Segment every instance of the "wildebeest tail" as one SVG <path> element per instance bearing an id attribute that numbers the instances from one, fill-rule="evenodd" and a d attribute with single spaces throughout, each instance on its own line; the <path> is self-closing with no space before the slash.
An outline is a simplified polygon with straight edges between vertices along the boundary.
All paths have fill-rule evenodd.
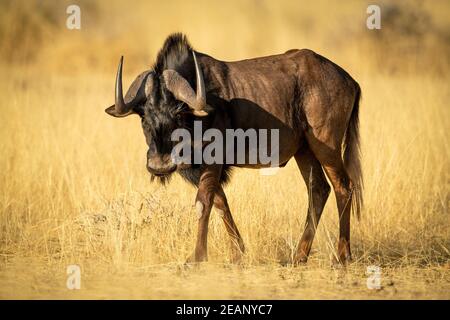
<path id="1" fill-rule="evenodd" d="M 356 84 L 357 90 L 351 115 L 344 140 L 344 151 L 343 158 L 345 167 L 348 174 L 349 175 L 353 185 L 352 198 L 352 210 L 359 220 L 362 207 L 363 207 L 363 177 L 361 165 L 361 152 L 360 145 L 359 122 L 359 104 L 361 96 L 361 90 L 358 84 Z"/>

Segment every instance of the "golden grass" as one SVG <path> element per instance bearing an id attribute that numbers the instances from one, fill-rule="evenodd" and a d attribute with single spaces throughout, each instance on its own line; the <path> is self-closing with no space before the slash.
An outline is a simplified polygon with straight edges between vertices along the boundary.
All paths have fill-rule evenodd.
<path id="1" fill-rule="evenodd" d="M 141 3 L 126 17 L 136 25 L 162 27 L 151 41 L 142 40 L 143 48 L 130 40 L 114 41 L 110 51 L 102 47 L 108 40 L 103 29 L 88 19 L 86 26 L 94 39 L 82 44 L 89 37 L 84 33 L 72 34 L 64 30 L 56 35 L 60 42 L 42 44 L 33 64 L 15 62 L 1 66 L 4 74 L 0 83 L 0 111 L 0 151 L 0 298 L 7 298 L 416 298 L 450 298 L 449 142 L 450 116 L 447 59 L 442 55 L 433 60 L 424 60 L 431 69 L 441 69 L 441 73 L 418 73 L 419 66 L 405 58 L 406 72 L 390 74 L 379 65 L 371 65 L 365 46 L 354 44 L 343 52 L 331 50 L 340 46 L 313 39 L 321 34 L 330 36 L 329 18 L 334 10 L 338 15 L 351 16 L 362 10 L 364 20 L 365 7 L 356 2 L 331 10 L 323 3 L 311 10 L 286 1 L 278 7 L 271 3 L 256 13 L 239 11 L 227 25 L 229 4 L 221 11 L 218 4 L 197 3 L 194 8 L 208 6 L 211 15 L 193 22 L 177 11 L 170 23 L 144 20 Z M 311 47 L 331 58 L 354 75 L 362 87 L 361 128 L 366 205 L 360 222 L 352 220 L 352 248 L 356 262 L 346 269 L 331 268 L 338 229 L 334 195 L 330 196 L 319 227 L 310 262 L 306 267 L 294 268 L 289 264 L 302 230 L 307 208 L 306 189 L 293 160 L 275 176 L 260 176 L 257 170 L 236 170 L 232 182 L 225 190 L 247 249 L 241 266 L 228 264 L 229 242 L 220 218 L 213 213 L 210 225 L 209 244 L 209 262 L 195 269 L 184 269 L 183 263 L 194 247 L 196 220 L 193 205 L 195 190 L 177 177 L 166 187 L 151 184 L 145 166 L 146 147 L 138 119 L 134 117 L 119 120 L 108 117 L 102 110 L 112 102 L 115 62 L 122 49 L 132 51 L 126 63 L 126 83 L 130 83 L 135 71 L 147 67 L 167 33 L 176 29 L 186 31 L 198 49 L 228 60 L 278 52 L 294 47 Z M 66 266 L 77 263 L 82 269 L 82 290 L 70 292 L 65 286 Z M 365 269 L 369 264 L 381 266 L 383 291 L 367 290 Z M 116 15 L 126 4 L 116 1 L 112 7 L 99 6 L 96 11 L 100 21 L 106 21 L 105 15 Z M 255 26 L 273 25 L 276 42 L 262 41 L 266 34 Z M 285 16 L 289 10 L 299 10 L 299 26 Z M 169 15 L 170 5 L 154 6 L 153 13 Z M 314 31 L 303 31 L 300 21 L 312 21 Z M 70 55 L 64 54 L 74 46 L 79 48 Z M 324 13 L 312 19 L 312 12 Z M 251 3 L 244 3 L 244 9 L 251 8 Z M 126 36 L 118 31 L 119 40 Z M 230 25 L 230 34 L 223 28 Z"/>

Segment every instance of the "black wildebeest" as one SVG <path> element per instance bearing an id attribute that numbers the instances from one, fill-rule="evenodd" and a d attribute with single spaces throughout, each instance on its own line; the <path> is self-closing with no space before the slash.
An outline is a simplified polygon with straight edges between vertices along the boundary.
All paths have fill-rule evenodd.
<path id="1" fill-rule="evenodd" d="M 194 51 L 183 34 L 173 34 L 167 38 L 152 69 L 145 71 L 134 80 L 125 97 L 122 92 L 122 58 L 116 75 L 115 104 L 105 111 L 115 117 L 122 117 L 132 114 L 140 116 L 145 137 L 149 148 L 147 154 L 147 168 L 151 175 L 163 182 L 175 171 L 198 188 L 196 208 L 199 217 L 197 239 L 195 251 L 188 261 L 199 262 L 207 259 L 207 236 L 210 213 L 213 205 L 221 214 L 234 246 L 234 257 L 238 258 L 245 248 L 237 227 L 232 217 L 223 188 L 229 177 L 229 170 L 233 165 L 216 163 L 207 165 L 191 165 L 174 163 L 170 155 L 175 142 L 171 140 L 171 132 L 178 128 L 191 128 L 194 120 L 202 121 L 204 128 L 215 128 L 222 131 L 229 128 L 279 129 L 279 162 L 281 167 L 294 157 L 308 188 L 309 203 L 305 229 L 297 248 L 294 263 L 306 262 L 309 254 L 317 226 L 330 191 L 325 175 L 329 178 L 335 192 L 339 217 L 339 236 L 337 256 L 340 262 L 345 263 L 351 259 L 350 242 L 350 214 L 352 210 L 359 216 L 362 203 L 362 177 L 360 161 L 358 118 L 360 87 L 350 75 L 334 63 L 310 50 L 290 50 L 282 54 L 233 62 L 224 62 L 202 53 Z M 238 166 L 261 168 L 261 164 L 245 164 Z"/>

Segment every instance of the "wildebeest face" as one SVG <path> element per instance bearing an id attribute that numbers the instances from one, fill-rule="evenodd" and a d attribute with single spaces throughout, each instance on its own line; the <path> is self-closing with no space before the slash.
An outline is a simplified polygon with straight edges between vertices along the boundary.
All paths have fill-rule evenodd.
<path id="1" fill-rule="evenodd" d="M 157 105 L 152 104 L 148 98 L 141 116 L 142 127 L 148 147 L 147 156 L 147 170 L 154 176 L 161 178 L 167 177 L 172 173 L 176 171 L 179 166 L 173 161 L 171 155 L 173 148 L 177 142 L 171 139 L 172 132 L 177 129 L 186 127 L 189 115 L 182 103 L 177 102 L 168 103 L 163 101 Z"/>
<path id="2" fill-rule="evenodd" d="M 104 111 L 115 117 L 123 117 L 133 114 L 138 114 L 141 118 L 144 133 L 148 147 L 146 167 L 153 177 L 159 177 L 163 183 L 169 175 L 185 165 L 178 165 L 172 160 L 171 153 L 173 148 L 177 142 L 171 140 L 172 132 L 179 128 L 188 128 L 187 124 L 195 115 L 200 117 L 208 115 L 204 110 L 207 106 L 206 102 L 205 87 L 202 74 L 193 51 L 193 59 L 196 76 L 197 92 L 194 91 L 186 79 L 181 76 L 176 70 L 167 69 L 157 76 L 154 71 L 146 71 L 140 74 L 133 82 L 124 99 L 122 89 L 122 76 L 123 56 L 120 61 L 116 77 L 115 96 L 115 104 Z"/>

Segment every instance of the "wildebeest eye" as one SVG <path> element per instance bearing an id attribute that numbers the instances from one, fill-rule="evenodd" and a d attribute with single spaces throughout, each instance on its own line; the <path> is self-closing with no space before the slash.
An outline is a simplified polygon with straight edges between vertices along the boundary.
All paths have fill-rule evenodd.
<path id="1" fill-rule="evenodd" d="M 150 143 L 149 148 L 150 153 L 154 154 L 157 151 L 155 141 L 152 139 Z"/>
<path id="2" fill-rule="evenodd" d="M 138 105 L 140 106 L 137 106 L 134 108 L 134 112 L 142 118 L 145 114 L 144 107 L 143 105 Z"/>

